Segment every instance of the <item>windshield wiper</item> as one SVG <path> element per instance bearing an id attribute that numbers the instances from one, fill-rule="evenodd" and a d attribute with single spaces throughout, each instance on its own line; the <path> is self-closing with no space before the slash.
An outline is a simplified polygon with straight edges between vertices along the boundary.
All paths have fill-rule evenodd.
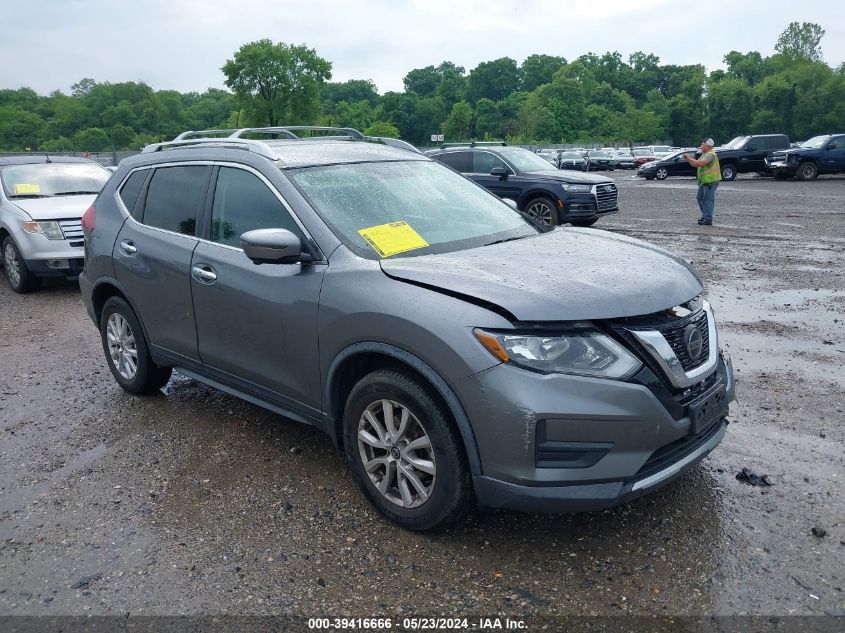
<path id="1" fill-rule="evenodd" d="M 71 191 L 57 192 L 52 195 L 56 196 L 77 195 L 84 195 L 93 194 L 95 195 L 99 193 L 99 191 L 94 191 L 79 190 L 75 191 Z"/>
<path id="2" fill-rule="evenodd" d="M 526 236 L 520 236 L 516 237 L 512 237 L 496 240 L 492 242 L 486 244 L 483 246 L 488 246 L 517 240 L 524 239 L 522 238 Z"/>
<path id="3" fill-rule="evenodd" d="M 10 199 L 27 198 L 46 198 L 51 197 L 50 195 L 35 193 L 29 193 L 27 194 L 13 194 L 9 196 Z"/>

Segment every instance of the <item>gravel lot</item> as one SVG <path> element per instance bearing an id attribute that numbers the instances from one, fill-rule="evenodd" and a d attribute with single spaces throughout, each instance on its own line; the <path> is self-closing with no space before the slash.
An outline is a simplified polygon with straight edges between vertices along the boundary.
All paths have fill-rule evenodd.
<path id="1" fill-rule="evenodd" d="M 845 396 L 845 177 L 832 177 L 806 183 L 746 177 L 719 187 L 715 227 L 698 227 L 694 180 L 643 181 L 617 170 L 623 210 L 596 225 L 657 243 L 692 260 L 720 319 L 722 343 L 735 360 L 739 396 L 724 443 L 682 480 L 627 506 L 593 514 L 550 516 L 474 512 L 462 526 L 442 535 L 406 533 L 379 519 L 359 492 L 329 440 L 318 432 L 176 375 L 161 396 L 138 398 L 122 392 L 107 371 L 97 331 L 88 319 L 75 282 L 53 281 L 37 294 L 18 296 L 0 279 L 0 614 L 288 614 L 326 616 L 622 614 L 673 615 L 732 614 L 843 614 L 845 577 Z M 734 476 L 743 466 L 768 476 L 774 486 L 762 489 L 740 483 Z"/>

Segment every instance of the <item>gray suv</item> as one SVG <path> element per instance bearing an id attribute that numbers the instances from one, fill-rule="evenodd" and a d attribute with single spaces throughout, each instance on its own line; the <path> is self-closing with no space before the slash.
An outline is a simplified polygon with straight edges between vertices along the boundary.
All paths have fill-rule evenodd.
<path id="1" fill-rule="evenodd" d="M 600 231 L 539 225 L 471 181 L 423 155 L 345 129 L 309 140 L 295 127 L 233 132 L 224 138 L 190 138 L 149 147 L 141 155 L 124 160 L 84 218 L 86 258 L 80 284 L 88 312 L 99 329 L 107 362 L 117 382 L 130 393 L 151 393 L 166 385 L 172 370 L 324 431 L 343 452 L 363 493 L 388 519 L 416 531 L 441 528 L 457 520 L 472 505 L 547 512 L 594 510 L 620 504 L 667 483 L 700 461 L 724 436 L 734 385 L 731 363 L 720 351 L 713 309 L 700 298 L 702 284 L 687 262 L 647 243 Z"/>

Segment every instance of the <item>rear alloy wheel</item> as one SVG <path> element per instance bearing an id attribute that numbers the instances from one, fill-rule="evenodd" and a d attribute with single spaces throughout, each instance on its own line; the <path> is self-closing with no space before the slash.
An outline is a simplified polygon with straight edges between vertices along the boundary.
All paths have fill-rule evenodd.
<path id="1" fill-rule="evenodd" d="M 103 347 L 109 367 L 114 377 L 123 389 L 134 394 L 149 394 L 158 391 L 168 382 L 173 368 L 157 366 L 153 361 L 142 329 L 132 309 L 126 301 L 119 297 L 111 297 L 105 302 L 100 319 L 100 328 Z"/>
<path id="2" fill-rule="evenodd" d="M 555 204 L 551 199 L 544 197 L 538 197 L 530 201 L 524 210 L 524 214 L 538 223 L 550 226 L 559 224 L 558 214 Z"/>
<path id="3" fill-rule="evenodd" d="M 668 170 L 664 167 L 662 167 L 657 169 L 655 173 L 655 177 L 659 180 L 663 180 L 667 178 L 668 176 Z"/>
<path id="4" fill-rule="evenodd" d="M 460 519 L 469 508 L 472 496 L 469 472 L 459 435 L 428 386 L 413 375 L 404 371 L 387 369 L 373 372 L 360 380 L 353 388 L 348 398 L 344 412 L 344 446 L 350 470 L 366 496 L 382 515 L 403 527 L 414 530 L 432 530 L 445 528 Z"/>
<path id="5" fill-rule="evenodd" d="M 735 166 L 731 164 L 721 166 L 721 176 L 722 180 L 727 181 L 731 181 L 735 179 L 737 174 Z"/>
<path id="6" fill-rule="evenodd" d="M 27 293 L 38 288 L 41 283 L 41 279 L 35 275 L 29 270 L 16 245 L 9 235 L 2 242 L 3 263 L 8 281 L 13 291 L 20 294 Z"/>
<path id="7" fill-rule="evenodd" d="M 816 164 L 812 162 L 806 161 L 799 165 L 797 172 L 798 180 L 807 181 L 816 179 L 818 175 L 818 168 Z"/>

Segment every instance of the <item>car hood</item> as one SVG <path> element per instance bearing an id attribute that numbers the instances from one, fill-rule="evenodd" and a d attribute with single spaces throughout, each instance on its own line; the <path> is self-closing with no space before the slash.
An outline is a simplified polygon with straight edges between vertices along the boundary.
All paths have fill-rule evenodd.
<path id="1" fill-rule="evenodd" d="M 97 195 L 74 195 L 69 196 L 42 198 L 20 199 L 11 199 L 13 203 L 28 214 L 33 220 L 68 219 L 76 219 L 81 218 L 85 211 L 94 201 Z"/>
<path id="2" fill-rule="evenodd" d="M 586 173 L 563 172 L 559 170 L 545 171 L 528 172 L 532 177 L 545 179 L 547 180 L 564 182 L 576 184 L 598 184 L 614 182 L 606 176 L 602 176 Z"/>
<path id="3" fill-rule="evenodd" d="M 662 249 L 642 241 L 607 232 L 580 228 L 559 228 L 534 237 L 451 253 L 381 260 L 381 268 L 389 277 L 440 291 L 477 304 L 502 309 L 518 321 L 571 321 L 616 318 L 650 314 L 687 302 L 702 291 L 701 281 L 688 263 Z"/>

